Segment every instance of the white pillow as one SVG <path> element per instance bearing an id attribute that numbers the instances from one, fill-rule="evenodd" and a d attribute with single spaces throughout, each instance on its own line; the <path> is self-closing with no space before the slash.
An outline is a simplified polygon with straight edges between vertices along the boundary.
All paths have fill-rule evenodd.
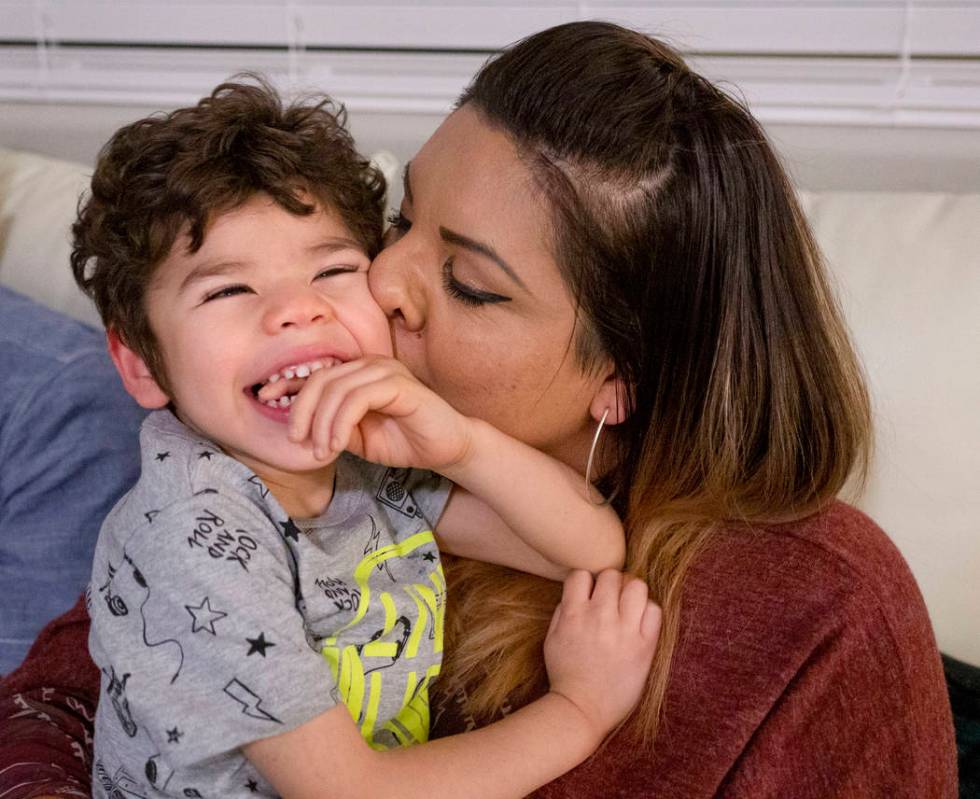
<path id="1" fill-rule="evenodd" d="M 70 227 L 74 220 L 79 197 L 89 184 L 91 169 L 80 164 L 0 148 L 0 283 L 35 299 L 74 318 L 98 325 L 100 319 L 92 303 L 76 286 L 69 267 Z"/>

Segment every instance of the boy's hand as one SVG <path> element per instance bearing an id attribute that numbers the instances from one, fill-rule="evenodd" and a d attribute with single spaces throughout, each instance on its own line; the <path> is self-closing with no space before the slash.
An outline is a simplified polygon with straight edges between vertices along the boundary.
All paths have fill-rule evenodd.
<path id="1" fill-rule="evenodd" d="M 640 580 L 610 569 L 602 572 L 595 581 L 587 571 L 574 571 L 565 580 L 562 599 L 555 611 L 544 646 L 545 660 L 551 684 L 551 691 L 562 695 L 578 706 L 587 721 L 593 725 L 599 739 L 605 737 L 634 707 L 642 694 L 651 665 L 661 627 L 661 610 L 648 596 L 647 585 Z"/>
<path id="2" fill-rule="evenodd" d="M 312 373 L 293 401 L 288 422 L 290 441 L 311 443 L 316 457 L 324 460 L 346 449 L 369 461 L 396 467 L 404 466 L 440 470 L 453 466 L 465 458 L 471 440 L 471 422 L 421 383 L 396 359 L 380 357 L 363 358 Z"/>

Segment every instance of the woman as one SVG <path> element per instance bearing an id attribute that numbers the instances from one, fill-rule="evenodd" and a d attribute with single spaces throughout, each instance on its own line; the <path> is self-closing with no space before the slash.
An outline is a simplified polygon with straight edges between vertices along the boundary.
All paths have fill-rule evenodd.
<path id="1" fill-rule="evenodd" d="M 644 700 L 630 719 L 593 759 L 538 792 L 541 797 L 665 796 L 700 797 L 952 796 L 955 792 L 954 746 L 940 662 L 921 598 L 901 557 L 871 520 L 833 499 L 851 473 L 862 474 L 870 444 L 868 401 L 858 366 L 792 190 L 755 120 L 662 44 L 617 26 L 586 21 L 532 35 L 487 64 L 405 173 L 405 199 L 387 247 L 372 266 L 371 288 L 391 319 L 398 358 L 462 411 L 482 418 L 583 470 L 613 502 L 628 526 L 628 569 L 646 578 L 666 614 L 660 649 Z M 489 720 L 543 689 L 540 645 L 559 587 L 484 564 L 459 561 L 450 568 L 451 625 L 436 732 L 444 735 Z M 95 693 L 96 675 L 65 676 L 52 650 L 76 646 L 86 630 L 83 610 L 76 607 L 74 621 L 51 628 L 5 691 L 53 684 L 78 697 Z M 81 724 L 78 705 L 52 691 L 45 702 L 62 727 Z"/>

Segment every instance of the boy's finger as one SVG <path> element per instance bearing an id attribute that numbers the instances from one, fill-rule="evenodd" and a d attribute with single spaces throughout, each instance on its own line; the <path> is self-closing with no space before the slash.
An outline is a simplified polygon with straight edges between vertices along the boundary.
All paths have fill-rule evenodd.
<path id="1" fill-rule="evenodd" d="M 547 635 L 551 636 L 559 624 L 562 606 L 560 602 L 556 607 L 552 615 L 547 633 Z"/>
<path id="2" fill-rule="evenodd" d="M 354 427 L 361 422 L 369 412 L 382 410 L 393 400 L 396 391 L 390 380 L 379 380 L 369 384 L 359 386 L 348 393 L 341 402 L 334 417 L 329 446 L 334 451 L 339 451 L 345 448 Z"/>
<path id="3" fill-rule="evenodd" d="M 646 583 L 634 577 L 626 576 L 619 601 L 619 610 L 622 620 L 634 629 L 638 628 L 647 605 L 649 591 Z"/>
<path id="4" fill-rule="evenodd" d="M 592 592 L 592 601 L 601 605 L 610 607 L 618 612 L 623 583 L 623 573 L 614 569 L 606 569 L 601 572 L 596 579 L 595 586 Z"/>
<path id="5" fill-rule="evenodd" d="M 310 377 L 308 383 L 294 401 L 290 414 L 290 440 L 301 441 L 308 435 L 313 441 L 315 455 L 324 459 L 333 450 L 330 444 L 337 412 L 346 395 L 364 383 L 377 379 L 378 367 L 371 363 L 359 360 L 346 363 L 327 370 L 321 370 Z M 294 433 L 292 415 L 296 414 L 296 432 Z"/>
<path id="6" fill-rule="evenodd" d="M 651 641 L 655 641 L 658 639 L 662 624 L 662 611 L 659 605 L 651 600 L 648 600 L 640 625 L 640 632 L 643 637 Z"/>
<path id="7" fill-rule="evenodd" d="M 584 606 L 589 600 L 593 586 L 593 579 L 591 574 L 584 570 L 572 570 L 564 581 L 561 604 L 570 609 Z"/>
<path id="8" fill-rule="evenodd" d="M 288 432 L 289 440 L 298 443 L 312 436 L 313 419 L 330 387 L 345 376 L 355 373 L 364 367 L 364 362 L 360 359 L 316 370 L 301 383 L 289 409 L 289 427 Z M 333 413 L 328 409 L 327 414 Z"/>
<path id="9" fill-rule="evenodd" d="M 320 394 L 319 384 L 308 382 L 293 399 L 290 406 L 287 433 L 289 440 L 297 443 L 305 440 L 310 436 L 313 413 Z"/>

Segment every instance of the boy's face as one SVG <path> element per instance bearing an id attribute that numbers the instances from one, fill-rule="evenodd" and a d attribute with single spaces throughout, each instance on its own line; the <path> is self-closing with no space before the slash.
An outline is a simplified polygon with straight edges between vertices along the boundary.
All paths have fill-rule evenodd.
<path id="1" fill-rule="evenodd" d="M 310 216 L 294 216 L 263 195 L 257 195 L 240 207 L 217 217 L 208 229 L 202 248 L 193 254 L 187 252 L 187 235 L 182 235 L 157 270 L 146 296 L 148 316 L 162 355 L 174 404 L 182 421 L 216 442 L 228 453 L 264 477 L 274 479 L 278 473 L 312 472 L 324 467 L 308 445 L 291 443 L 287 437 L 288 407 L 271 408 L 256 399 L 253 388 L 290 367 L 325 368 L 369 354 L 391 355 L 388 321 L 368 291 L 367 272 L 370 260 L 334 211 L 320 208 Z"/>

